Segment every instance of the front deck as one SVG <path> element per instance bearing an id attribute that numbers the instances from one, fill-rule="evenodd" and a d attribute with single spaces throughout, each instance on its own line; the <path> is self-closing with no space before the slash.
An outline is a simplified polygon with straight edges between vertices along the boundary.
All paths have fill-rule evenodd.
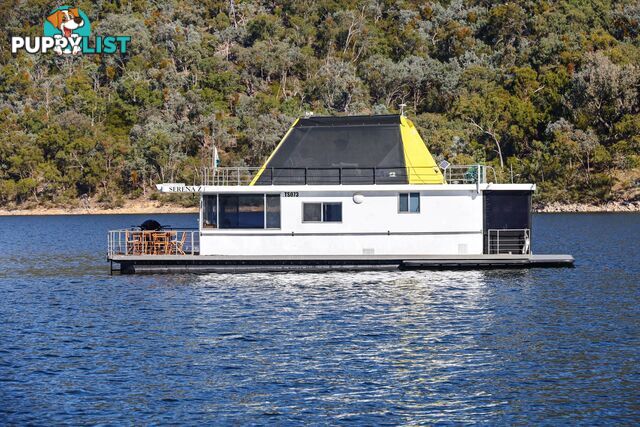
<path id="1" fill-rule="evenodd" d="M 108 231 L 108 239 L 107 256 L 109 260 L 113 260 L 134 257 L 161 256 L 159 257 L 174 256 L 180 257 L 187 256 L 197 256 L 199 253 L 199 231 L 196 229 L 179 229 L 143 230 L 137 228 L 113 230 Z"/>

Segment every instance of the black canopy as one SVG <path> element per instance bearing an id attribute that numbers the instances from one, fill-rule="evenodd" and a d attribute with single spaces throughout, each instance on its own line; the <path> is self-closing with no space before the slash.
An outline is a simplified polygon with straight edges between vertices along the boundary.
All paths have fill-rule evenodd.
<path id="1" fill-rule="evenodd" d="M 252 181 L 251 185 L 288 184 L 368 184 L 391 183 L 420 183 L 439 184 L 443 182 L 443 177 L 413 123 L 404 116 L 396 115 L 379 115 L 375 116 L 353 116 L 307 117 L 298 119 L 285 135 L 280 143 Z"/>
<path id="2" fill-rule="evenodd" d="M 266 170 L 259 178 L 255 184 L 268 184 L 272 182 L 284 184 L 302 184 L 306 173 L 308 183 L 338 183 L 335 181 L 356 183 L 373 180 L 374 168 L 392 170 L 394 173 L 385 173 L 383 178 L 387 181 L 407 182 L 402 139 L 400 131 L 400 116 L 394 115 L 378 116 L 314 117 L 299 119 L 265 165 Z"/>

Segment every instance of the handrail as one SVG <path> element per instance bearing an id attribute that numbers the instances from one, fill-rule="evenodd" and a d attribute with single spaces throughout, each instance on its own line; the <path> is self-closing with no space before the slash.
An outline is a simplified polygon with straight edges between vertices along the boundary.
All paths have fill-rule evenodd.
<path id="1" fill-rule="evenodd" d="M 531 254 L 531 234 L 530 229 L 487 229 L 487 249 L 489 254 Z"/>
<path id="2" fill-rule="evenodd" d="M 396 167 L 298 167 L 264 168 L 254 184 L 261 185 L 330 185 L 353 184 L 393 184 L 408 182 L 408 173 L 419 182 L 432 180 L 439 175 L 433 166 L 400 166 Z M 249 185 L 255 178 L 262 168 L 241 166 L 233 167 L 203 168 L 203 185 L 224 186 L 238 186 Z M 469 184 L 486 183 L 489 171 L 493 176 L 493 182 L 497 182 L 497 176 L 495 171 L 491 166 L 477 165 L 451 165 L 441 171 L 445 178 L 445 182 L 449 184 Z"/>
<path id="3" fill-rule="evenodd" d="M 487 183 L 487 176 L 490 171 L 493 176 L 493 183 L 498 183 L 496 171 L 493 167 L 479 164 L 473 164 L 471 165 L 450 165 L 443 169 L 443 173 L 448 184 L 466 184 Z"/>
<path id="4" fill-rule="evenodd" d="M 107 254 L 108 258 L 119 255 L 194 255 L 199 254 L 199 229 L 166 229 L 154 231 L 150 230 L 141 230 L 137 228 L 128 229 L 110 230 L 108 232 Z"/>

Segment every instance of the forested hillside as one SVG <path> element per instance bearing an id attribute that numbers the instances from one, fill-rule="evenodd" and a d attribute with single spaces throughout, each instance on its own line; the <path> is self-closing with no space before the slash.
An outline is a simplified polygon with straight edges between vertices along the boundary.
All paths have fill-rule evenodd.
<path id="1" fill-rule="evenodd" d="M 640 5 L 639 1 L 577 0 L 541 1 L 447 1 L 337 0 L 299 1 L 169 1 L 161 0 L 81 1 L 75 4 L 91 18 L 93 35 L 132 35 L 129 53 L 121 55 L 10 54 L 9 36 L 41 36 L 43 21 L 56 3 L 40 0 L 1 3 L 0 15 L 0 206 L 74 205 L 86 196 L 106 206 L 120 204 L 125 198 L 152 197 L 154 182 L 192 182 L 202 166 L 210 162 L 212 144 L 218 147 L 224 165 L 257 165 L 267 156 L 296 116 L 312 110 L 316 115 L 373 114 L 397 112 L 402 102 L 435 156 L 453 163 L 489 162 L 508 180 L 538 182 L 538 201 L 600 202 L 614 198 L 640 199 Z"/>

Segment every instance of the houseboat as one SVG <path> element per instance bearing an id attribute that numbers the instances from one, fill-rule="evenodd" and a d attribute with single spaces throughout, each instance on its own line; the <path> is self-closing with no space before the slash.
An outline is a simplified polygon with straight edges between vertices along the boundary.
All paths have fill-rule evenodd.
<path id="1" fill-rule="evenodd" d="M 532 255 L 531 198 L 535 184 L 498 184 L 493 168 L 483 165 L 451 165 L 446 162 L 436 163 L 413 123 L 403 115 L 337 117 L 302 117 L 296 120 L 261 167 L 215 167 L 205 170 L 198 185 L 166 183 L 156 186 L 163 193 L 197 193 L 200 197 L 199 228 L 192 230 L 163 229 L 157 222 L 155 226 L 110 231 L 108 237 L 108 261 L 119 266 L 122 273 L 199 271 L 208 272 L 362 270 L 483 268 L 571 266 L 574 260 L 570 255 Z"/>

